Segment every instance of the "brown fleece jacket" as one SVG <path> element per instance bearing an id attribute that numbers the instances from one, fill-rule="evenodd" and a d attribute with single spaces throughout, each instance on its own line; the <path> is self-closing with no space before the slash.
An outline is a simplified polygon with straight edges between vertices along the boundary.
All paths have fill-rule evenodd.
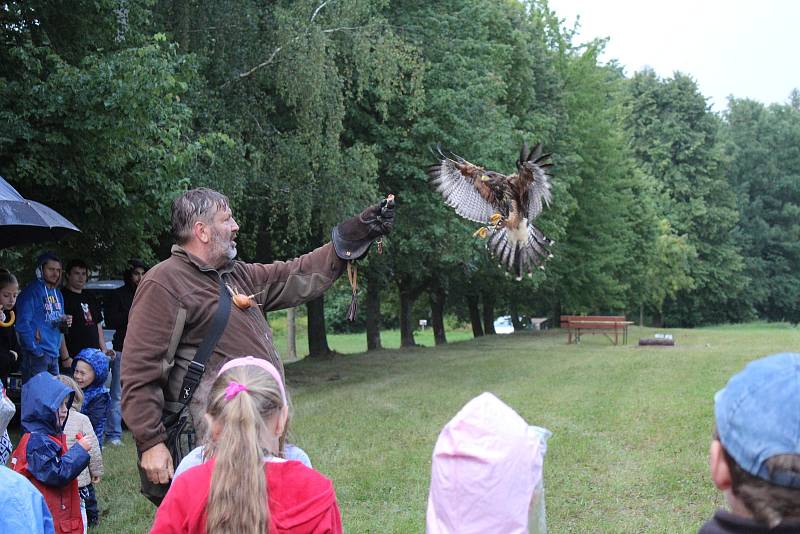
<path id="1" fill-rule="evenodd" d="M 249 355 L 265 358 L 283 372 L 282 364 L 272 341 L 272 334 L 263 312 L 296 306 L 319 297 L 342 273 L 345 263 L 338 258 L 331 244 L 327 244 L 292 261 L 261 264 L 232 261 L 217 271 L 177 245 L 173 246 L 171 256 L 148 271 L 137 288 L 130 314 L 122 361 L 122 409 L 124 418 L 140 450 L 144 451 L 166 439 L 166 432 L 161 420 L 164 402 L 175 402 L 188 366 L 209 328 L 217 308 L 220 274 L 229 286 L 247 295 L 262 292 L 254 298 L 261 305 L 242 310 L 232 305 L 227 325 L 209 360 L 201 382 L 193 396 L 190 407 L 198 438 L 202 440 L 205 429 L 204 415 L 209 390 L 220 367 L 229 359 Z M 179 339 L 172 334 L 183 327 L 173 361 L 168 360 L 170 341 Z"/>

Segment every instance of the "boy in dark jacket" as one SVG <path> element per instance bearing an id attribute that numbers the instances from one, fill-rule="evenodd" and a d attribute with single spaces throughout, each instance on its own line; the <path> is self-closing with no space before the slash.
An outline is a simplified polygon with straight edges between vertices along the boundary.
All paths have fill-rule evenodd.
<path id="1" fill-rule="evenodd" d="M 725 387 L 714 396 L 716 434 L 710 446 L 710 463 L 711 477 L 716 487 L 724 493 L 730 511 L 721 510 L 699 530 L 699 534 L 787 534 L 800 532 L 800 353 L 782 353 L 753 361 L 731 378 Z"/>
<path id="2" fill-rule="evenodd" d="M 121 383 L 120 371 L 124 348 L 124 343 L 128 322 L 128 317 L 136 290 L 142 278 L 147 270 L 147 266 L 140 259 L 130 259 L 128 268 L 123 275 L 125 284 L 112 292 L 110 300 L 105 307 L 105 324 L 107 328 L 115 329 L 113 340 L 113 348 L 116 353 L 116 358 L 111 362 L 110 369 L 111 379 L 110 383 L 111 405 L 109 411 L 105 434 L 106 443 L 117 446 L 122 444 Z"/>
<path id="3" fill-rule="evenodd" d="M 91 442 L 84 436 L 68 450 L 63 430 L 74 393 L 46 370 L 32 377 L 22 388 L 22 428 L 24 433 L 12 456 L 12 466 L 14 470 L 27 477 L 42 494 L 52 515 L 56 534 L 83 533 L 77 477 L 88 464 L 90 459 L 88 452 L 91 448 Z"/>

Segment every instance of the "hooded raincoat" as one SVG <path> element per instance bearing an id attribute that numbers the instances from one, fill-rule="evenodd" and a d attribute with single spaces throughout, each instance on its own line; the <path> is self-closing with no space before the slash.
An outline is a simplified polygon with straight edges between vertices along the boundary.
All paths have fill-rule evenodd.
<path id="1" fill-rule="evenodd" d="M 512 409 L 491 393 L 484 393 L 467 403 L 441 431 L 434 449 L 426 521 L 426 534 L 478 534 L 489 533 L 522 534 L 545 532 L 542 477 L 548 430 L 530 426 Z"/>
<path id="2" fill-rule="evenodd" d="M 108 357 L 98 349 L 87 348 L 80 351 L 74 358 L 73 365 L 82 360 L 91 366 L 95 374 L 93 382 L 87 387 L 83 389 L 84 400 L 80 411 L 90 419 L 99 443 L 103 444 L 104 431 L 110 399 L 109 389 L 104 386 L 109 372 L 109 364 Z"/>
<path id="3" fill-rule="evenodd" d="M 14 470 L 28 478 L 43 495 L 53 518 L 56 533 L 83 533 L 83 523 L 81 518 L 77 479 L 80 472 L 88 466 L 90 455 L 78 443 L 68 449 L 62 425 L 58 421 L 58 409 L 67 398 L 67 407 L 71 405 L 74 391 L 47 372 L 41 372 L 30 379 L 22 388 L 22 428 L 24 433 L 12 456 L 12 466 Z"/>
<path id="4" fill-rule="evenodd" d="M 52 517 L 42 495 L 26 478 L 4 466 L 0 466 L 0 532 L 20 534 L 54 534 L 54 529 Z"/>

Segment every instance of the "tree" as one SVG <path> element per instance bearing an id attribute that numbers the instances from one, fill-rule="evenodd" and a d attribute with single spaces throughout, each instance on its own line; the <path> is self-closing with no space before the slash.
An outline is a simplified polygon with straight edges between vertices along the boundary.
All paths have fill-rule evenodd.
<path id="1" fill-rule="evenodd" d="M 11 181 L 23 195 L 44 202 L 79 224 L 83 232 L 60 243 L 64 255 L 80 257 L 113 273 L 135 255 L 152 259 L 152 247 L 167 225 L 169 199 L 188 184 L 187 173 L 205 143 L 215 143 L 215 133 L 197 137 L 191 134 L 192 109 L 180 100 L 194 80 L 194 63 L 182 55 L 161 34 L 149 39 L 132 34 L 124 44 L 115 40 L 118 21 L 107 3 L 76 2 L 76 13 L 86 16 L 74 28 L 66 23 L 73 15 L 61 16 L 52 4 L 5 2 L 2 30 L 4 46 L 0 52 L 0 113 L 5 121 L 0 142 L 0 173 Z"/>
<path id="2" fill-rule="evenodd" d="M 694 280 L 694 288 L 680 290 L 674 299 L 668 299 L 665 305 L 665 319 L 668 324 L 689 326 L 717 322 L 735 321 L 747 317 L 749 311 L 741 299 L 749 282 L 743 271 L 743 259 L 731 233 L 739 219 L 734 196 L 725 178 L 721 149 L 718 142 L 719 120 L 710 111 L 694 80 L 677 72 L 672 79 L 661 80 L 651 71 L 642 71 L 630 80 L 627 123 L 632 135 L 632 148 L 642 169 L 656 179 L 660 194 L 660 210 L 677 235 L 685 235 L 697 254 L 690 262 L 689 276 Z"/>
<path id="3" fill-rule="evenodd" d="M 737 195 L 740 221 L 736 234 L 745 257 L 746 273 L 754 282 L 743 298 L 750 300 L 760 316 L 773 321 L 788 321 L 796 324 L 800 319 L 800 279 L 796 276 L 800 269 L 800 152 L 800 110 L 796 104 L 774 105 L 767 107 L 754 101 L 731 98 L 725 116 L 725 151 L 729 160 L 728 179 Z"/>
<path id="4" fill-rule="evenodd" d="M 198 55 L 207 89 L 192 96 L 198 111 L 198 129 L 211 126 L 234 139 L 241 152 L 234 163 L 235 183 L 226 182 L 239 204 L 242 215 L 241 250 L 244 258 L 265 262 L 299 254 L 329 241 L 332 226 L 378 199 L 376 183 L 378 163 L 376 147 L 346 129 L 347 111 L 369 99 L 378 109 L 386 109 L 398 89 L 395 74 L 404 60 L 396 51 L 391 27 L 381 18 L 382 3 L 347 2 L 299 2 L 283 4 L 256 2 L 201 2 L 201 8 L 187 1 L 157 3 L 157 22 L 188 51 Z M 309 305 L 309 343 L 312 356 L 328 354 L 323 299 Z"/>

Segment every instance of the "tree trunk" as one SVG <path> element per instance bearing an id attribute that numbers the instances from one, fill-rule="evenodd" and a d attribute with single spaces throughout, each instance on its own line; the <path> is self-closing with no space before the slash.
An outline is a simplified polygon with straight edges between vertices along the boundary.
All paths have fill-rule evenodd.
<path id="1" fill-rule="evenodd" d="M 511 308 L 511 314 L 512 324 L 514 327 L 515 331 L 521 331 L 525 329 L 525 325 L 520 321 L 519 316 L 518 307 L 515 303 Z"/>
<path id="2" fill-rule="evenodd" d="M 484 333 L 487 335 L 493 335 L 496 333 L 494 329 L 494 296 L 487 292 L 482 293 L 483 307 L 483 321 Z"/>
<path id="3" fill-rule="evenodd" d="M 445 293 L 443 289 L 437 288 L 429 293 L 429 297 L 430 301 L 432 326 L 434 335 L 435 345 L 442 345 L 447 343 L 443 318 L 445 299 Z"/>
<path id="4" fill-rule="evenodd" d="M 309 357 L 326 357 L 332 354 L 328 344 L 325 326 L 324 307 L 324 295 L 307 303 L 308 319 L 308 335 Z"/>
<path id="5" fill-rule="evenodd" d="M 413 333 L 414 327 L 412 315 L 412 311 L 415 298 L 411 292 L 401 290 L 399 294 L 400 298 L 400 318 L 401 340 L 401 347 L 412 347 L 416 346 Z"/>
<path id="6" fill-rule="evenodd" d="M 653 318 L 653 324 L 652 326 L 659 328 L 663 327 L 663 313 L 661 310 L 657 310 L 654 315 Z"/>
<path id="7" fill-rule="evenodd" d="M 640 303 L 639 314 L 639 326 L 642 327 L 644 326 L 644 307 L 643 302 L 641 305 Z"/>
<path id="8" fill-rule="evenodd" d="M 287 309 L 287 359 L 292 360 L 297 360 L 296 341 L 296 323 L 297 309 L 294 307 Z"/>
<path id="9" fill-rule="evenodd" d="M 375 276 L 368 276 L 366 283 L 366 329 L 367 347 L 368 351 L 381 349 L 382 347 L 380 332 L 381 315 L 380 310 L 380 284 L 379 279 Z"/>
<path id="10" fill-rule="evenodd" d="M 481 320 L 479 305 L 479 299 L 477 295 L 467 295 L 467 301 L 469 312 L 473 335 L 475 337 L 480 337 L 484 335 Z"/>
<path id="11" fill-rule="evenodd" d="M 553 327 L 560 327 L 561 323 L 562 308 L 560 302 L 556 301 L 553 306 L 552 310 L 552 314 L 553 314 L 551 318 Z"/>

